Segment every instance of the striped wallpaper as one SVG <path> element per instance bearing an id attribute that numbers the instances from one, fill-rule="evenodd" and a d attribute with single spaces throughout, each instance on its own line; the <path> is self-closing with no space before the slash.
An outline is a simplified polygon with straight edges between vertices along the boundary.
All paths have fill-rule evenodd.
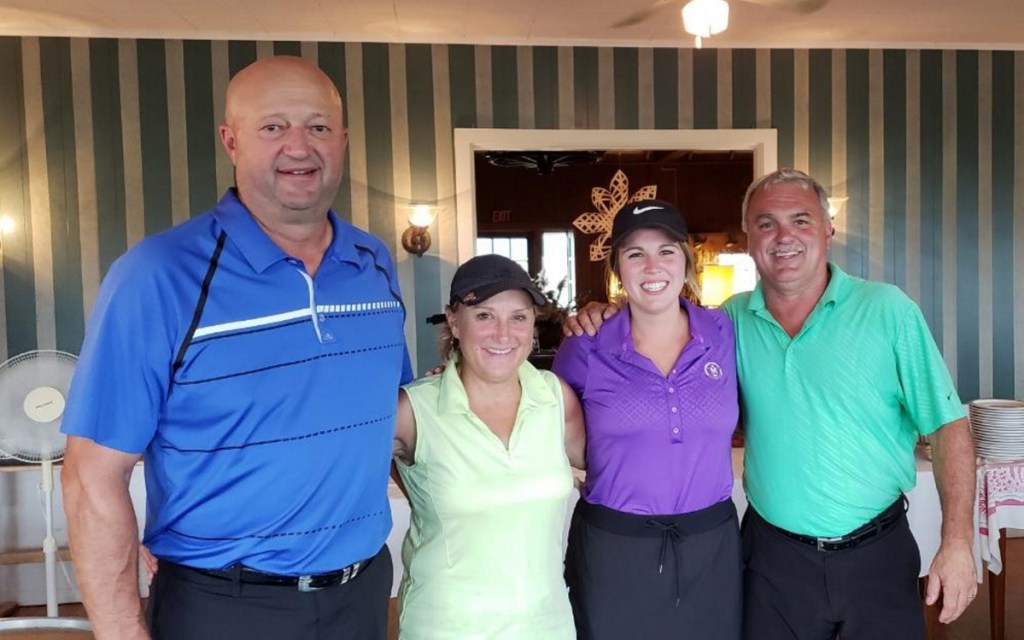
<path id="1" fill-rule="evenodd" d="M 779 134 L 779 165 L 806 169 L 849 202 L 838 220 L 833 257 L 851 273 L 898 284 L 920 304 L 966 401 L 979 397 L 1024 397 L 1024 56 L 1021 52 L 882 50 L 725 50 L 82 39 L 0 37 L 0 213 L 14 222 L 3 234 L 0 296 L 0 357 L 39 347 L 79 351 L 85 320 L 100 280 L 113 259 L 139 240 L 210 206 L 231 182 L 231 167 L 214 137 L 229 76 L 257 57 L 287 52 L 316 60 L 343 91 L 351 133 L 346 176 L 335 205 L 341 215 L 385 239 L 396 254 L 411 320 L 407 329 L 419 371 L 436 362 L 432 329 L 422 319 L 439 310 L 456 258 L 452 132 L 457 127 L 570 129 L 775 128 Z M 442 205 L 431 250 L 422 258 L 410 257 L 397 246 L 411 201 L 436 201 Z"/>

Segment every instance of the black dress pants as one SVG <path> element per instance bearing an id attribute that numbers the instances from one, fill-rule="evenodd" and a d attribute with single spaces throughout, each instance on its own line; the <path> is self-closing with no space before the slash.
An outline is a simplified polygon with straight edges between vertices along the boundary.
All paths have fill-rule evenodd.
<path id="1" fill-rule="evenodd" d="M 813 546 L 792 539 L 775 529 L 750 507 L 746 511 L 741 528 L 744 562 L 744 640 L 834 640 L 838 632 L 842 640 L 924 640 L 926 636 L 922 603 L 918 591 L 920 555 L 905 515 L 879 535 L 865 540 L 852 548 L 838 551 L 819 551 Z"/>
<path id="2" fill-rule="evenodd" d="M 384 546 L 366 569 L 348 582 L 312 592 L 299 592 L 295 586 L 254 585 L 201 574 L 167 562 L 161 565 L 152 585 L 147 613 L 153 640 L 386 640 L 389 598 L 393 579 L 392 563 L 388 547 Z"/>

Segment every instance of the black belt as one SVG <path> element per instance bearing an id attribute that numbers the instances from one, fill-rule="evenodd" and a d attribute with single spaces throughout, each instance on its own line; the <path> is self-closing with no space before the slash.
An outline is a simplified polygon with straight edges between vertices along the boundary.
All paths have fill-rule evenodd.
<path id="1" fill-rule="evenodd" d="M 836 537 L 816 537 L 799 534 L 778 527 L 765 520 L 769 527 L 792 539 L 814 547 L 819 551 L 838 551 L 852 548 L 865 540 L 876 536 L 888 530 L 902 519 L 907 510 L 909 504 L 905 495 L 901 497 L 869 522 L 845 535 Z"/>
<path id="2" fill-rule="evenodd" d="M 364 571 L 372 563 L 373 557 L 353 563 L 341 569 L 320 574 L 293 576 L 267 573 L 252 569 L 236 563 L 224 569 L 203 569 L 180 565 L 175 565 L 189 571 L 216 578 L 246 584 L 272 586 L 283 586 L 295 588 L 299 591 L 306 592 L 315 591 L 347 583 L 355 578 Z M 167 562 L 161 559 L 161 563 Z"/>

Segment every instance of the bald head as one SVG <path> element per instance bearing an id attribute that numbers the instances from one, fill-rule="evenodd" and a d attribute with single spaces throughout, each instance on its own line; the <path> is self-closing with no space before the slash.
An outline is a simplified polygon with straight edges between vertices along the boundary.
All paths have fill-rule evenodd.
<path id="1" fill-rule="evenodd" d="M 326 224 L 328 209 L 340 184 L 347 133 L 343 124 L 342 102 L 337 89 L 329 77 L 314 64 L 299 57 L 280 56 L 258 60 L 240 71 L 229 83 L 225 105 L 225 122 L 220 128 L 220 140 L 235 166 L 235 179 L 239 197 L 254 216 L 267 227 L 313 223 Z"/>
<path id="2" fill-rule="evenodd" d="M 233 77 L 228 85 L 225 104 L 225 122 L 230 125 L 245 114 L 248 105 L 272 88 L 276 91 L 287 92 L 289 88 L 304 90 L 317 89 L 323 92 L 323 97 L 341 113 L 342 101 L 337 89 L 331 79 L 318 67 L 304 58 L 293 56 L 277 56 L 258 60 L 244 68 Z"/>

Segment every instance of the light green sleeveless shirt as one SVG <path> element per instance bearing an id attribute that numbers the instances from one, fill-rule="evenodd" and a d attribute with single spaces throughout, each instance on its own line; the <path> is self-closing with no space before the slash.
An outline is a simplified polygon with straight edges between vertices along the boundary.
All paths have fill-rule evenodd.
<path id="1" fill-rule="evenodd" d="M 561 386 L 556 376 L 524 362 L 518 373 L 523 393 L 508 448 L 470 411 L 467 395 L 452 360 L 441 375 L 425 378 L 406 386 L 417 424 L 415 465 L 397 464 L 412 503 L 411 523 L 401 551 L 404 571 L 400 592 L 400 639 L 405 640 L 570 640 L 576 637 L 563 574 L 563 532 L 572 478 L 564 447 L 564 413 Z"/>

